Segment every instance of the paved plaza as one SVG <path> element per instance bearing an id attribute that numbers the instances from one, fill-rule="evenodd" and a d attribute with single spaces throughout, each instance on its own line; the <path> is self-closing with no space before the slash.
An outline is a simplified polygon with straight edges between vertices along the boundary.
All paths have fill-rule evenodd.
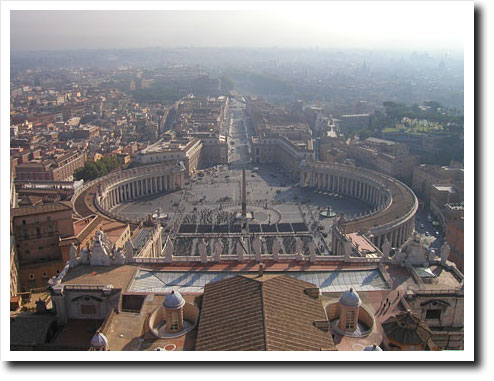
<path id="1" fill-rule="evenodd" d="M 280 166 L 269 164 L 250 164 L 248 128 L 242 115 L 243 107 L 240 103 L 235 101 L 232 105 L 228 133 L 231 152 L 229 165 L 219 165 L 199 171 L 186 181 L 185 188 L 179 191 L 157 194 L 136 201 L 119 204 L 111 211 L 135 218 L 144 218 L 149 215 L 156 217 L 160 216 L 171 234 L 180 233 L 195 233 L 216 231 L 211 225 L 222 226 L 223 231 L 233 231 L 231 226 L 235 224 L 239 227 L 239 222 L 235 217 L 241 210 L 242 169 L 246 170 L 246 191 L 247 211 L 253 216 L 249 223 L 258 225 L 259 229 L 281 233 L 279 237 L 286 241 L 282 234 L 293 231 L 286 224 L 303 224 L 310 230 L 305 233 L 312 235 L 318 251 L 328 254 L 331 241 L 332 225 L 342 212 L 348 219 L 370 210 L 371 206 L 362 201 L 337 194 L 299 187 L 299 178 L 290 174 Z M 197 238 L 192 240 L 176 238 L 176 250 L 197 253 Z M 324 218 L 319 214 L 329 208 L 337 215 L 331 218 Z M 234 253 L 235 242 L 230 238 L 224 244 Z M 255 226 L 249 226 L 248 231 L 255 232 Z M 285 242 L 282 246 L 286 250 L 285 243 L 291 248 L 291 244 Z"/>
<path id="2" fill-rule="evenodd" d="M 248 211 L 253 212 L 254 222 L 259 223 L 275 223 L 308 222 L 315 221 L 324 226 L 324 230 L 328 230 L 334 218 L 323 219 L 319 217 L 319 212 L 330 206 L 335 213 L 343 213 L 348 217 L 370 210 L 370 206 L 359 200 L 335 194 L 321 192 L 299 187 L 294 181 L 287 180 L 280 168 L 273 166 L 264 166 L 255 171 L 251 169 L 246 169 Z M 169 221 L 177 221 L 188 223 L 225 223 L 229 221 L 217 221 L 216 216 L 240 211 L 241 193 L 241 179 L 242 171 L 238 169 L 229 169 L 225 167 L 215 168 L 202 172 L 202 176 L 196 175 L 188 181 L 185 189 L 176 192 L 157 194 L 134 202 L 122 203 L 112 211 L 132 217 L 144 217 L 150 214 L 154 214 L 159 210 L 162 215 L 166 214 Z M 213 214 L 213 220 L 199 220 Z"/>

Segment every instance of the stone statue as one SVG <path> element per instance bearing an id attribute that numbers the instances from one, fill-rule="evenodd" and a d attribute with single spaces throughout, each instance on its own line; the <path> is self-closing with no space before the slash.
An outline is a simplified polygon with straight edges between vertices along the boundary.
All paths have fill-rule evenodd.
<path id="1" fill-rule="evenodd" d="M 314 263 L 316 260 L 316 249 L 315 245 L 313 241 L 310 241 L 308 245 L 309 255 L 309 259 L 311 263 Z"/>
<path id="2" fill-rule="evenodd" d="M 198 244 L 198 249 L 201 260 L 201 263 L 205 264 L 206 262 L 207 264 L 207 246 L 204 240 L 202 238 Z"/>
<path id="3" fill-rule="evenodd" d="M 252 247 L 256 255 L 256 261 L 259 262 L 261 261 L 261 248 L 262 246 L 259 238 L 257 236 L 253 239 L 252 243 Z"/>
<path id="4" fill-rule="evenodd" d="M 95 236 L 95 239 L 89 261 L 91 265 L 97 265 L 108 266 L 111 262 L 109 253 L 108 249 L 104 246 L 104 232 L 98 231 Z"/>
<path id="5" fill-rule="evenodd" d="M 441 263 L 443 265 L 445 265 L 450 253 L 450 247 L 448 243 L 446 241 L 442 246 L 440 251 Z"/>
<path id="6" fill-rule="evenodd" d="M 214 246 L 214 255 L 216 263 L 221 261 L 221 255 L 223 251 L 224 247 L 223 243 L 222 243 L 221 239 L 217 239 Z"/>
<path id="7" fill-rule="evenodd" d="M 244 256 L 245 252 L 244 247 L 242 244 L 242 243 L 239 239 L 236 244 L 236 250 L 238 258 L 238 261 L 241 262 L 244 260 Z"/>
<path id="8" fill-rule="evenodd" d="M 125 248 L 126 256 L 125 254 L 126 259 L 126 263 L 130 263 L 132 261 L 134 253 L 134 248 L 130 239 L 128 239 L 125 244 Z"/>
<path id="9" fill-rule="evenodd" d="M 390 260 L 389 259 L 389 257 L 391 245 L 388 240 L 386 236 L 385 235 L 385 239 L 383 245 L 382 243 L 382 247 L 383 259 L 386 261 Z"/>
<path id="10" fill-rule="evenodd" d="M 352 246 L 350 241 L 348 240 L 346 241 L 345 241 L 343 245 L 344 247 L 344 261 L 349 261 L 351 256 L 352 250 Z"/>
<path id="11" fill-rule="evenodd" d="M 173 261 L 173 257 L 174 247 L 173 243 L 171 239 L 168 239 L 166 243 L 165 250 L 165 262 L 168 263 L 172 263 Z"/>
<path id="12" fill-rule="evenodd" d="M 278 237 L 275 237 L 273 240 L 272 252 L 274 261 L 278 261 L 279 259 L 279 254 L 281 246 L 280 242 Z"/>
<path id="13" fill-rule="evenodd" d="M 69 257 L 71 261 L 76 259 L 77 255 L 77 250 L 76 246 L 72 243 L 71 242 L 69 249 Z"/>
<path id="14" fill-rule="evenodd" d="M 302 242 L 300 238 L 296 237 L 295 239 L 296 243 L 295 244 L 296 260 L 298 261 L 302 261 L 303 259 L 303 247 Z"/>

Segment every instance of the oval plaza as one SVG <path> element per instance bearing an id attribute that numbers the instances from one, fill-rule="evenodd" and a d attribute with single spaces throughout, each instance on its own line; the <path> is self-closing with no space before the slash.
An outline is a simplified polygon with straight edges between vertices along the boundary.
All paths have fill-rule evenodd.
<path id="1" fill-rule="evenodd" d="M 307 132 L 290 130 L 290 139 L 277 133 L 271 123 L 269 132 L 258 131 L 254 120 L 252 130 L 229 131 L 231 136 L 242 135 L 244 144 L 240 149 L 241 140 L 236 140 L 235 149 L 248 155 L 229 164 L 213 165 L 200 170 L 188 162 L 186 153 L 180 161 L 138 166 L 97 179 L 78 190 L 73 199 L 74 211 L 82 217 L 97 214 L 132 226 L 133 236 L 121 247 L 112 246 L 103 232 L 98 232 L 93 243 L 85 248 L 71 246 L 71 258 L 63 272 L 49 282 L 59 321 L 81 318 L 82 310 L 70 300 L 94 304 L 98 319 L 106 319 L 100 331 L 108 338 L 103 347 L 113 350 L 159 350 L 167 347 L 188 350 L 379 350 L 382 344 L 386 350 L 458 349 L 463 347 L 463 276 L 448 259 L 449 245 L 444 245 L 439 253 L 428 250 L 413 231 L 418 204 L 416 196 L 407 185 L 385 174 L 350 165 L 316 161 L 312 145 L 304 141 Z M 408 322 L 421 332 L 421 342 L 400 341 L 393 330 Z M 281 332 L 270 316 L 282 319 L 287 328 Z M 118 315 L 106 314 L 111 310 L 119 311 Z M 240 330 L 252 333 L 243 337 Z M 187 338 L 195 331 L 193 341 Z"/>

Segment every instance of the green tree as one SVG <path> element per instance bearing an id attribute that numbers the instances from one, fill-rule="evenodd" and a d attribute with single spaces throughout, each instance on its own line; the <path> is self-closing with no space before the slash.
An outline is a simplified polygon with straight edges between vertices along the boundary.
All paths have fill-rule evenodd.
<path id="1" fill-rule="evenodd" d="M 83 179 L 85 181 L 90 181 L 95 179 L 106 175 L 116 168 L 120 165 L 120 163 L 117 157 L 105 157 L 100 160 L 96 162 L 94 161 L 89 161 L 85 163 L 85 166 L 74 171 L 74 178 L 77 180 Z"/>

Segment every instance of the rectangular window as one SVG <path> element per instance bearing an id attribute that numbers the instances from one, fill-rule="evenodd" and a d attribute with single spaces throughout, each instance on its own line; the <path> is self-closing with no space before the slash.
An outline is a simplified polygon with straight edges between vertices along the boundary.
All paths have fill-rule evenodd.
<path id="1" fill-rule="evenodd" d="M 81 309 L 81 314 L 88 315 L 95 315 L 96 313 L 96 305 L 92 304 L 82 304 L 80 305 Z"/>
<path id="2" fill-rule="evenodd" d="M 355 327 L 354 323 L 355 317 L 355 311 L 347 311 L 346 315 L 346 319 L 345 328 L 348 329 L 354 329 Z"/>
<path id="3" fill-rule="evenodd" d="M 440 319 L 441 314 L 441 310 L 427 310 L 426 314 L 426 318 L 427 320 L 431 319 Z"/>

